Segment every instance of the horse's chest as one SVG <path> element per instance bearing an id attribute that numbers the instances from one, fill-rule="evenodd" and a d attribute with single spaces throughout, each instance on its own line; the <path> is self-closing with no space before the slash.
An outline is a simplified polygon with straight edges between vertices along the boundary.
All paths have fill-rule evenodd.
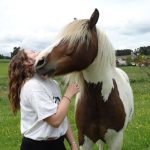
<path id="1" fill-rule="evenodd" d="M 78 102 L 76 112 L 76 120 L 79 133 L 80 131 L 79 136 L 81 134 L 86 135 L 95 142 L 99 139 L 105 141 L 104 136 L 107 131 L 107 129 L 113 129 L 117 131 L 118 131 L 123 128 L 125 119 L 125 113 L 123 104 L 119 97 L 119 96 L 116 85 L 115 83 L 114 88 L 110 94 L 110 95 L 107 101 L 105 103 L 101 95 L 101 84 L 98 85 L 88 85 L 88 88 L 87 88 L 85 93 L 81 97 Z"/>

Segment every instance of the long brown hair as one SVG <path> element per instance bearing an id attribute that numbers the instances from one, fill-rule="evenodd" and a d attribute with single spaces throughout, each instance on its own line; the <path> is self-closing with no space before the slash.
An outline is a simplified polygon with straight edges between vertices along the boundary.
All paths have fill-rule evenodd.
<path id="1" fill-rule="evenodd" d="M 8 97 L 10 102 L 11 108 L 13 113 L 16 114 L 20 107 L 20 94 L 21 88 L 24 82 L 28 79 L 32 77 L 34 73 L 33 64 L 29 64 L 29 59 L 26 54 L 24 50 L 21 50 L 11 59 L 8 70 L 9 86 L 8 84 L 9 90 Z"/>

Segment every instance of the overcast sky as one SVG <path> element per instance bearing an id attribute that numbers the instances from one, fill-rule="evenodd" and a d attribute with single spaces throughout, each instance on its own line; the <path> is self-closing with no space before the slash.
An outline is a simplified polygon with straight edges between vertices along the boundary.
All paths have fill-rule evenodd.
<path id="1" fill-rule="evenodd" d="M 13 52 L 13 47 L 18 46 L 39 51 L 46 48 L 48 46 L 53 42 L 57 34 L 62 28 L 65 25 L 71 21 L 75 18 L 81 19 L 85 18 L 89 18 L 96 7 L 100 11 L 100 17 L 97 26 L 101 26 L 105 30 L 113 45 L 115 49 L 120 49 L 129 48 L 133 49 L 137 48 L 141 46 L 146 46 L 150 45 L 150 0 L 0 0 L 0 54 L 9 55 L 12 50 Z"/>

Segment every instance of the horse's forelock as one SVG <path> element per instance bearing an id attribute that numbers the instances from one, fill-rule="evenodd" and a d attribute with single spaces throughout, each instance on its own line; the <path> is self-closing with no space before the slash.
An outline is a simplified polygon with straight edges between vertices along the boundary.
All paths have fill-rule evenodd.
<path id="1" fill-rule="evenodd" d="M 86 42 L 87 46 L 88 45 L 91 37 L 91 33 L 88 29 L 88 20 L 84 19 L 85 20 L 76 20 L 72 22 L 65 26 L 63 30 L 62 30 L 58 36 L 58 38 L 62 39 L 64 41 L 69 41 L 69 46 L 74 46 L 77 42 L 82 43 Z"/>

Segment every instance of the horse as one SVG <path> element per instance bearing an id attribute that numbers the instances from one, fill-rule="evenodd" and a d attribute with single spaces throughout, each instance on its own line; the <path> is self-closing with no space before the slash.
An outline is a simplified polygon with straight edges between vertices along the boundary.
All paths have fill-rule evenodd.
<path id="1" fill-rule="evenodd" d="M 128 124 L 131 120 L 134 110 L 134 105 L 132 88 L 131 88 L 128 76 L 124 71 L 116 67 L 116 62 L 115 51 L 109 39 L 103 29 L 96 27 L 99 17 L 99 12 L 96 8 L 89 19 L 76 19 L 71 22 L 64 27 L 59 33 L 55 42 L 48 47 L 40 53 L 36 59 L 35 64 L 35 69 L 38 74 L 51 77 L 53 76 L 66 75 L 69 82 L 76 82 L 79 84 L 81 91 L 76 95 L 75 112 L 75 119 L 78 131 L 78 142 L 81 150 L 92 150 L 94 143 L 98 144 L 100 150 L 104 149 L 104 144 L 106 144 L 109 150 L 121 150 L 123 142 L 123 134 Z"/>

